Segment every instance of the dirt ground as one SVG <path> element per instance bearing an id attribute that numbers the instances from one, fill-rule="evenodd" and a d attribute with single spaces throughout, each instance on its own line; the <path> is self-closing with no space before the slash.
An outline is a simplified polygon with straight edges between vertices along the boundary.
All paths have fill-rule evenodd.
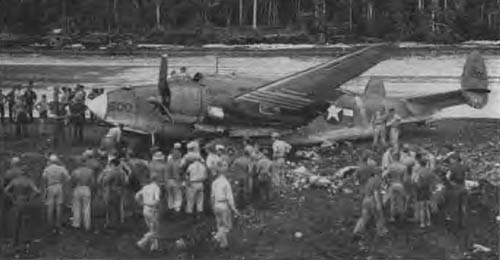
<path id="1" fill-rule="evenodd" d="M 162 217 L 161 240 L 161 251 L 154 253 L 139 251 L 134 244 L 143 234 L 146 228 L 141 218 L 132 217 L 116 230 L 102 230 L 102 207 L 98 202 L 94 202 L 94 231 L 89 233 L 70 229 L 68 220 L 60 236 L 50 234 L 44 224 L 43 211 L 39 204 L 33 207 L 31 219 L 24 237 L 32 239 L 27 249 L 18 252 L 10 247 L 4 232 L 1 232 L 0 259 L 21 258 L 79 258 L 100 259 L 107 258 L 148 259 L 152 258 L 201 259 L 497 259 L 498 245 L 498 224 L 494 221 L 498 211 L 497 189 L 486 184 L 469 197 L 470 207 L 466 228 L 459 229 L 445 223 L 438 213 L 433 221 L 433 227 L 423 230 L 411 223 L 388 226 L 390 232 L 388 237 L 382 238 L 375 237 L 373 229 L 369 229 L 361 244 L 351 242 L 351 234 L 360 211 L 360 198 L 357 191 L 358 187 L 352 186 L 353 193 L 341 192 L 334 194 L 318 189 L 289 190 L 270 205 L 255 205 L 242 211 L 247 217 L 236 219 L 230 235 L 230 248 L 226 250 L 216 250 L 211 239 L 211 232 L 215 231 L 213 217 L 208 214 L 198 221 L 182 217 L 176 220 Z M 435 147 L 450 143 L 455 145 L 458 150 L 472 154 L 479 154 L 483 161 L 499 163 L 500 144 L 498 139 L 500 135 L 499 122 L 490 120 L 449 120 L 436 123 L 435 129 L 418 128 L 408 129 L 404 132 L 403 142 Z M 33 125 L 30 138 L 21 141 L 14 138 L 7 130 L 1 141 L 1 159 L 4 164 L 11 155 L 25 153 L 23 158 L 28 158 L 32 175 L 40 174 L 44 163 L 42 154 L 49 151 L 47 138 L 36 135 Z M 343 143 L 337 148 L 320 151 L 321 159 L 315 162 L 321 172 L 333 174 L 336 169 L 355 164 L 359 150 L 369 146 L 368 142 Z M 67 144 L 58 148 L 57 152 L 66 158 L 96 144 L 104 129 L 89 127 L 86 131 L 86 141 L 82 144 Z M 490 253 L 471 253 L 474 242 L 492 248 Z M 175 241 L 181 238 L 186 241 L 186 248 L 175 247 Z M 474 158 L 465 158 L 468 165 L 475 165 Z M 302 232 L 302 238 L 294 238 L 295 232 Z M 69 218 L 70 212 L 68 207 L 65 220 Z M 467 177 L 475 180 L 480 175 Z"/>

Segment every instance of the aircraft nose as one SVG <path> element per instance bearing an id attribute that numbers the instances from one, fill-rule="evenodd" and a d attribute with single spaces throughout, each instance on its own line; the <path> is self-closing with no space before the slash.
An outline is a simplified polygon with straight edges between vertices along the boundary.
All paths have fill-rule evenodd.
<path id="1" fill-rule="evenodd" d="M 88 109 L 96 116 L 101 119 L 103 119 L 106 117 L 107 105 L 108 102 L 107 93 L 104 93 L 100 95 L 91 100 L 87 99 L 87 100 L 86 104 Z"/>

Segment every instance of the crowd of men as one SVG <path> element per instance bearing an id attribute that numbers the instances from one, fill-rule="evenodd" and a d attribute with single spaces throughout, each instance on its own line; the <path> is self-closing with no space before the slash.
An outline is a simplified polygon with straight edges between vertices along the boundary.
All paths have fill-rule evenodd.
<path id="1" fill-rule="evenodd" d="M 118 126 L 109 130 L 98 150 L 89 149 L 76 158 L 77 167 L 71 170 L 54 154 L 48 156 L 46 169 L 40 169 L 42 183 L 38 185 L 25 170 L 19 157 L 12 158 L 10 167 L 3 177 L 3 193 L 2 198 L 9 203 L 4 204 L 3 212 L 15 211 L 15 216 L 10 223 L 14 245 L 18 245 L 22 240 L 20 236 L 25 216 L 25 208 L 40 194 L 46 207 L 47 223 L 55 234 L 59 233 L 63 220 L 64 204 L 70 200 L 72 204 L 72 226 L 77 229 L 115 228 L 125 221 L 128 212 L 133 212 L 140 204 L 148 231 L 136 245 L 142 249 L 157 250 L 159 246 L 160 215 L 162 208 L 167 210 L 171 219 L 185 218 L 190 215 L 196 221 L 204 214 L 211 212 L 215 216 L 217 229 L 214 239 L 222 249 L 228 246 L 227 234 L 231 230 L 233 213 L 239 215 L 238 210 L 254 201 L 268 202 L 280 191 L 284 176 L 284 157 L 290 152 L 291 146 L 280 139 L 279 134 L 273 134 L 272 159 L 266 149 L 262 149 L 245 139 L 241 152 L 236 152 L 219 144 L 210 144 L 202 151 L 197 141 L 187 142 L 185 154 L 184 147 L 177 142 L 167 156 L 156 146 L 151 152 L 151 159 L 147 164 L 146 170 L 139 168 L 122 138 L 121 133 L 123 126 Z M 106 214 L 104 227 L 96 227 L 92 212 L 92 206 L 95 199 L 104 202 Z M 68 188 L 72 188 L 72 199 L 65 192 Z M 206 151 L 206 156 L 201 155 Z"/>
<path id="2" fill-rule="evenodd" d="M 71 126 L 73 138 L 78 141 L 83 141 L 83 130 L 86 119 L 85 114 L 86 109 L 85 102 L 87 98 L 92 99 L 104 92 L 104 89 L 93 88 L 87 95 L 83 85 L 78 84 L 75 88 L 65 87 L 54 87 L 52 101 L 49 102 L 47 95 L 43 94 L 39 98 L 35 90 L 34 82 L 30 81 L 23 91 L 22 85 L 14 86 L 8 93 L 4 93 L 0 88 L 0 122 L 5 126 L 7 118 L 15 127 L 15 133 L 18 138 L 28 137 L 28 125 L 34 121 L 34 111 L 38 111 L 38 118 L 40 122 L 38 130 L 40 135 L 47 135 L 52 133 L 48 127 L 47 123 L 49 114 L 53 114 L 57 123 L 55 131 L 59 133 L 56 141 L 63 142 L 66 140 L 66 132 L 69 126 Z M 91 113 L 90 120 L 92 121 L 96 119 Z"/>
<path id="3" fill-rule="evenodd" d="M 61 228 L 64 204 L 70 199 L 72 206 L 72 227 L 88 230 L 93 229 L 92 200 L 102 200 L 106 210 L 105 228 L 114 228 L 124 222 L 128 211 L 134 211 L 135 205 L 140 205 L 148 231 L 136 245 L 143 249 L 158 250 L 161 208 L 166 208 L 172 218 L 190 216 L 197 220 L 202 213 L 211 212 L 215 216 L 217 228 L 214 238 L 223 249 L 228 246 L 228 235 L 232 225 L 232 214 L 240 215 L 238 210 L 255 201 L 268 202 L 281 192 L 285 184 L 285 159 L 292 147 L 276 133 L 272 134 L 273 143 L 271 151 L 263 149 L 246 138 L 240 151 L 230 150 L 220 143 L 206 146 L 203 152 L 197 141 L 189 142 L 185 148 L 177 142 L 167 156 L 158 148 L 152 149 L 146 171 L 137 168 L 131 153 L 122 137 L 123 124 L 110 129 L 103 139 L 99 150 L 89 149 L 76 159 L 78 166 L 70 171 L 54 153 L 49 156 L 47 166 L 40 172 L 43 182 L 37 186 L 29 173 L 25 170 L 19 157 L 12 158 L 10 167 L 2 178 L 3 193 L 0 199 L 4 200 L 2 212 L 15 211 L 15 216 L 9 226 L 13 228 L 11 236 L 15 245 L 21 242 L 20 235 L 25 215 L 25 207 L 40 193 L 46 206 L 47 222 L 57 234 Z M 358 239 L 371 219 L 375 219 L 377 234 L 384 235 L 387 231 L 385 218 L 387 214 L 389 222 L 414 220 L 423 228 L 431 226 L 431 212 L 436 211 L 440 193 L 445 195 L 447 217 L 457 217 L 459 222 L 463 221 L 466 201 L 465 176 L 468 170 L 462 162 L 459 154 L 450 149 L 442 155 L 435 154 L 421 147 L 399 144 L 399 127 L 401 119 L 393 109 L 382 109 L 375 114 L 372 120 L 374 131 L 373 148 L 385 151 L 379 164 L 374 153 L 364 152 L 357 175 L 363 197 L 361 215 L 354 229 L 354 239 Z M 39 102 L 31 81 L 24 94 L 17 86 L 7 95 L 0 95 L 0 100 L 9 104 L 9 118 L 19 126 L 19 135 L 25 133 L 23 125 L 33 119 L 33 109 L 38 110 L 42 121 L 48 117 L 49 105 L 44 94 Z M 78 85 L 75 90 L 54 88 L 54 100 L 61 106 L 56 108 L 56 119 L 65 122 L 69 117 L 74 126 L 74 136 L 83 139 L 83 126 L 85 119 L 85 99 L 98 95 L 100 91 L 94 91 L 87 98 L 82 86 Z M 72 199 L 68 198 L 64 191 L 69 186 L 72 190 Z M 386 142 L 389 133 L 390 147 Z M 188 75 L 184 68 L 181 75 Z"/>
<path id="4" fill-rule="evenodd" d="M 374 149 L 384 151 L 379 164 L 373 152 L 367 151 L 362 155 L 361 163 L 356 175 L 360 185 L 363 198 L 361 208 L 361 215 L 354 229 L 353 241 L 358 241 L 370 220 L 373 218 L 378 236 L 387 234 L 386 221 L 386 216 L 390 222 L 403 222 L 412 221 L 418 223 L 421 228 L 431 227 L 431 218 L 432 212 L 443 211 L 447 221 L 453 221 L 460 226 L 464 224 L 466 212 L 467 191 L 465 185 L 465 179 L 468 169 L 462 161 L 459 153 L 450 146 L 445 147 L 441 150 L 432 152 L 420 146 L 407 144 L 400 146 L 398 139 L 400 118 L 395 114 L 393 110 L 389 110 L 389 114 L 385 114 L 385 109 L 377 112 L 372 121 L 375 132 L 373 142 Z M 386 132 L 390 133 L 390 146 L 386 141 Z"/>

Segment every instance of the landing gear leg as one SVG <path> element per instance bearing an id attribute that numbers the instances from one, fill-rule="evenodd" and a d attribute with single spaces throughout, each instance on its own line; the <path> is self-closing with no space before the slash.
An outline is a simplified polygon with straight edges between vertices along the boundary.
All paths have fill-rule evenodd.
<path id="1" fill-rule="evenodd" d="M 156 142 L 155 137 L 155 133 L 151 133 L 151 146 L 154 147 Z"/>

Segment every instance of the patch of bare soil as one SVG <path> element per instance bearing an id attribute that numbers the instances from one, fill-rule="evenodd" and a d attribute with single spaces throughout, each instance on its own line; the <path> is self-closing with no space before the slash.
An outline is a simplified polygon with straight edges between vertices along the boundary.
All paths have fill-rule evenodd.
<path id="1" fill-rule="evenodd" d="M 481 185 L 469 198 L 469 213 L 465 228 L 458 228 L 445 222 L 440 214 L 435 214 L 432 227 L 422 230 L 412 223 L 389 225 L 390 234 L 384 238 L 375 237 L 373 228 L 369 228 L 361 244 L 351 242 L 351 234 L 360 212 L 360 198 L 357 186 L 347 179 L 345 185 L 355 192 L 339 192 L 334 194 L 322 189 L 290 189 L 268 206 L 257 204 L 242 211 L 247 217 L 235 219 L 234 227 L 230 234 L 230 249 L 218 251 L 211 239 L 211 232 L 215 231 L 214 218 L 208 214 L 197 221 L 183 217 L 172 220 L 166 217 L 162 217 L 161 240 L 161 251 L 154 253 L 142 252 L 135 247 L 135 242 L 145 233 L 145 225 L 141 218 L 132 217 L 116 230 L 103 230 L 102 206 L 98 199 L 94 201 L 94 232 L 75 231 L 66 226 L 60 236 L 52 235 L 45 228 L 41 206 L 35 204 L 31 217 L 31 223 L 25 236 L 32 238 L 28 250 L 16 251 L 8 246 L 7 239 L 2 240 L 0 258 L 32 258 L 36 257 L 55 258 L 118 258 L 143 259 L 147 258 L 210 259 L 496 259 L 498 250 L 497 241 L 499 227 L 495 220 L 498 210 L 497 189 L 488 182 L 480 181 Z M 412 128 L 407 128 L 402 141 L 426 146 L 430 149 L 451 143 L 464 154 L 466 163 L 471 166 L 472 172 L 468 179 L 487 179 L 494 182 L 495 163 L 500 163 L 499 121 L 469 120 L 451 120 L 438 123 L 435 130 Z M 319 150 L 319 160 L 306 163 L 308 167 L 317 166 L 320 174 L 333 174 L 337 169 L 356 163 L 360 149 L 370 146 L 368 142 L 343 143 L 336 148 Z M 5 163 L 8 156 L 21 152 L 32 151 L 30 166 L 34 175 L 40 174 L 45 162 L 37 153 L 44 154 L 44 138 L 32 137 L 27 141 L 14 141 L 10 136 L 4 139 L 2 158 Z M 96 144 L 96 139 L 102 134 L 93 128 L 86 131 L 87 141 L 83 144 L 68 145 L 60 148 L 59 152 L 68 155 L 79 153 L 88 146 Z M 491 252 L 471 252 L 474 242 L 490 248 Z M 177 248 L 174 242 L 181 238 L 187 243 L 185 248 Z M 296 237 L 295 232 L 303 233 L 301 238 Z M 67 220 L 70 214 L 69 208 L 66 213 Z"/>

